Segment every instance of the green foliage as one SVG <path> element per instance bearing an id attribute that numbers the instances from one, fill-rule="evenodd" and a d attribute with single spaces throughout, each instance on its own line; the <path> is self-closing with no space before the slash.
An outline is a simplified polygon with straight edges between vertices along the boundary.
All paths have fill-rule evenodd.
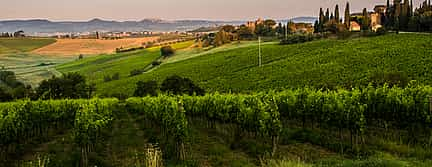
<path id="1" fill-rule="evenodd" d="M 142 46 L 140 47 L 126 48 L 116 48 L 116 53 L 133 52 L 131 51 L 134 51 L 144 49 L 144 47 Z"/>
<path id="2" fill-rule="evenodd" d="M 192 94 L 200 95 L 204 95 L 205 91 L 201 88 L 193 83 L 193 81 L 188 78 L 183 78 L 179 76 L 175 75 L 172 76 L 168 77 L 163 81 L 163 82 L 161 86 L 161 91 L 165 92 L 169 94 L 180 95 L 185 94 L 194 95 Z"/>
<path id="3" fill-rule="evenodd" d="M 51 38 L 4 38 L 0 39 L 0 54 L 14 53 L 27 52 L 34 50 L 53 43 L 57 41 L 56 40 Z"/>
<path id="4" fill-rule="evenodd" d="M 184 145 L 188 135 L 188 124 L 185 113 L 182 109 L 182 100 L 175 97 L 163 96 L 153 97 L 155 98 L 150 97 L 138 98 L 130 98 L 126 100 L 126 107 L 130 112 L 145 116 L 145 120 L 161 128 L 162 134 L 165 138 L 170 140 L 175 143 L 175 148 L 177 155 L 177 159 L 184 160 L 186 151 Z"/>
<path id="5" fill-rule="evenodd" d="M 143 73 L 143 70 L 141 69 L 133 69 L 130 73 L 129 77 L 130 75 L 130 77 L 139 75 Z"/>
<path id="6" fill-rule="evenodd" d="M 75 143 L 79 146 L 88 145 L 94 145 L 101 135 L 102 128 L 106 128 L 112 119 L 112 108 L 119 101 L 115 99 L 95 99 L 93 100 L 57 100 L 35 101 L 21 101 L 6 103 L 0 103 L 0 161 L 3 163 L 5 159 L 7 160 L 7 154 L 18 152 L 20 145 L 30 142 L 40 142 L 49 138 L 52 131 L 63 131 L 72 130 Z M 5 155 L 6 157 L 1 157 Z"/>
<path id="7" fill-rule="evenodd" d="M 12 101 L 11 100 L 13 99 L 12 95 L 8 92 L 7 92 L 5 88 L 0 87 L 0 102 Z"/>
<path id="8" fill-rule="evenodd" d="M 34 94 L 33 89 L 29 86 L 24 85 L 22 82 L 18 81 L 16 77 L 14 72 L 10 71 L 6 71 L 0 70 L 0 101 L 10 101 L 14 99 L 33 98 Z"/>
<path id="9" fill-rule="evenodd" d="M 282 45 L 293 44 L 309 42 L 315 40 L 321 39 L 322 37 L 322 35 L 318 34 L 297 34 L 293 35 L 290 35 L 285 38 L 286 39 L 281 40 L 280 44 Z"/>
<path id="10" fill-rule="evenodd" d="M 165 46 L 160 49 L 161 53 L 161 56 L 166 57 L 171 56 L 175 54 L 175 50 L 170 46 Z"/>
<path id="11" fill-rule="evenodd" d="M 50 79 L 42 81 L 39 86 L 36 90 L 36 94 L 37 98 L 42 99 L 63 99 L 70 98 L 74 99 L 83 98 L 90 98 L 95 89 L 93 85 L 87 85 L 85 77 L 77 73 L 68 73 L 61 77 L 54 77 Z"/>
<path id="12" fill-rule="evenodd" d="M 56 69 L 62 73 L 77 72 L 86 76 L 90 80 L 98 86 L 104 82 L 104 75 L 109 74 L 119 73 L 122 79 L 126 78 L 131 75 L 131 71 L 136 69 L 138 73 L 134 73 L 138 75 L 142 73 L 141 71 L 155 60 L 160 58 L 160 47 L 153 47 L 146 49 L 123 53 L 106 55 L 102 55 L 91 57 L 87 57 L 81 60 L 71 62 L 57 66 Z M 194 41 L 189 41 L 170 45 L 175 49 L 179 49 L 186 48 L 192 45 Z M 108 91 L 104 93 L 112 94 Z"/>
<path id="13" fill-rule="evenodd" d="M 428 56 L 432 53 L 430 49 L 432 42 L 431 36 L 426 34 L 390 34 L 382 36 L 344 40 L 320 40 L 293 45 L 262 44 L 263 66 L 258 67 L 258 48 L 256 44 L 245 47 L 226 50 L 220 50 L 185 60 L 172 63 L 166 63 L 155 69 L 133 78 L 124 78 L 120 80 L 98 85 L 98 92 L 120 92 L 132 95 L 136 82 L 143 80 L 156 80 L 160 83 L 168 77 L 176 74 L 189 78 L 208 92 L 251 92 L 287 88 L 294 88 L 308 86 L 319 88 L 354 87 L 364 87 L 370 83 L 370 77 L 377 71 L 388 73 L 401 71 L 412 80 L 416 80 L 424 84 L 432 84 L 432 70 L 431 65 L 432 57 Z M 97 68 L 105 72 L 111 69 Z M 83 67 L 83 72 L 88 73 L 87 68 Z"/>
<path id="14" fill-rule="evenodd" d="M 140 81 L 138 83 L 137 81 L 136 88 L 134 94 L 135 97 L 143 97 L 148 95 L 152 96 L 156 96 L 159 88 L 158 87 L 158 83 L 155 81 L 150 81 L 146 82 Z"/>

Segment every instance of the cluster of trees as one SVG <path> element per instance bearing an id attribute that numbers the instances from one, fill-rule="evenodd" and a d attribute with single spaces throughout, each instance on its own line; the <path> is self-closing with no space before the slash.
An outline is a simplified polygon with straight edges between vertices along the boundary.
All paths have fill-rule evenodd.
<path id="1" fill-rule="evenodd" d="M 30 86 L 18 81 L 15 76 L 14 72 L 8 71 L 0 71 L 0 102 L 4 102 L 19 99 L 30 99 L 34 100 L 39 99 L 69 99 L 90 98 L 95 90 L 95 85 L 89 84 L 86 83 L 86 78 L 78 73 L 70 73 L 66 74 L 61 77 L 53 77 L 50 79 L 42 81 L 38 87 L 34 89 Z"/>
<path id="2" fill-rule="evenodd" d="M 13 34 L 6 32 L 2 32 L 1 34 L 0 32 L 0 37 L 5 38 L 13 37 Z"/>
<path id="3" fill-rule="evenodd" d="M 285 33 L 287 33 L 287 27 L 281 23 L 278 24 L 275 20 L 268 19 L 261 22 L 259 22 L 253 27 L 248 27 L 247 25 L 243 25 L 236 27 L 230 25 L 226 25 L 220 28 L 218 32 L 205 35 L 201 37 L 198 42 L 201 42 L 203 47 L 214 46 L 220 46 L 232 42 L 232 41 L 256 39 L 256 37 L 260 36 L 264 37 L 268 37 L 285 36 Z"/>
<path id="4" fill-rule="evenodd" d="M 21 30 L 13 33 L 5 32 L 0 33 L 0 37 L 3 38 L 18 37 L 25 37 L 24 31 Z"/>
<path id="5" fill-rule="evenodd" d="M 390 4 L 389 0 L 387 0 L 387 8 L 385 16 L 381 19 L 384 21 L 386 27 L 397 31 L 401 30 L 406 31 L 427 31 L 432 32 L 432 6 L 430 0 L 428 1 L 425 0 L 420 6 L 419 8 L 414 9 L 413 3 L 406 0 L 401 4 L 401 0 L 394 0 L 393 5 Z"/>
<path id="6" fill-rule="evenodd" d="M 343 22 L 339 12 L 339 5 L 336 5 L 335 8 L 334 13 L 329 11 L 331 10 L 329 8 L 327 8 L 325 14 L 322 8 L 320 8 L 319 19 L 315 22 L 314 27 L 315 34 L 316 33 L 328 32 L 332 32 L 334 33 L 346 31 L 349 29 L 350 23 L 350 10 L 349 3 L 347 3 L 345 11 L 345 15 L 344 20 L 346 22 Z"/>
<path id="7" fill-rule="evenodd" d="M 86 79 L 84 76 L 78 73 L 69 73 L 64 75 L 61 77 L 53 77 L 50 79 L 42 81 L 39 86 L 35 91 L 36 97 L 38 99 L 74 99 L 87 98 L 91 98 L 93 93 L 96 89 L 95 90 L 95 85 L 91 84 L 87 84 Z"/>
<path id="8" fill-rule="evenodd" d="M 26 85 L 21 82 L 18 81 L 16 77 L 14 72 L 10 71 L 1 70 L 0 73 L 0 102 L 10 101 L 14 99 L 18 99 L 25 98 L 33 97 L 34 93 L 34 92 L 31 87 Z"/>
<path id="9" fill-rule="evenodd" d="M 136 87 L 134 94 L 135 97 L 156 96 L 158 95 L 158 92 L 164 92 L 168 94 L 179 95 L 187 94 L 190 95 L 203 95 L 205 94 L 205 90 L 201 88 L 197 85 L 193 83 L 193 81 L 188 78 L 182 77 L 175 75 L 174 75 L 165 79 L 159 87 L 158 83 L 155 81 L 145 81 L 147 82 L 141 81 L 137 82 Z"/>
<path id="10" fill-rule="evenodd" d="M 431 2 L 426 0 L 421 4 L 419 8 L 414 9 L 413 1 L 405 0 L 398 0 L 394 0 L 392 5 L 389 0 L 387 0 L 386 6 L 385 13 L 379 13 L 381 17 L 379 18 L 382 25 L 384 29 L 390 30 L 401 31 L 399 30 L 408 31 L 412 31 L 416 32 L 421 31 L 425 31 L 432 32 L 432 7 Z M 346 4 L 344 23 L 340 17 L 339 12 L 339 7 L 340 6 L 336 5 L 334 13 L 331 13 L 328 7 L 325 13 L 321 7 L 320 9 L 319 20 L 315 21 L 314 29 L 316 33 L 329 32 L 337 33 L 338 32 L 344 32 L 350 28 L 350 21 L 356 21 L 360 26 L 361 30 L 367 31 L 371 29 L 371 22 L 372 18 L 366 8 L 364 8 L 362 14 L 355 16 L 351 16 L 349 3 Z"/>

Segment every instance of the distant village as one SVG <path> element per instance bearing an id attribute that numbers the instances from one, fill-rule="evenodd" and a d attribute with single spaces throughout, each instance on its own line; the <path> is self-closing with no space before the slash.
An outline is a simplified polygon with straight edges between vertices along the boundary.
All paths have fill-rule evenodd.
<path id="1" fill-rule="evenodd" d="M 241 25 L 231 25 L 208 27 L 204 27 L 191 31 L 182 32 L 178 31 L 170 32 L 156 32 L 148 31 L 126 32 L 107 32 L 103 31 L 87 32 L 76 32 L 72 33 L 64 32 L 51 33 L 47 34 L 41 33 L 36 34 L 35 36 L 75 39 L 100 39 L 109 40 L 127 38 L 133 38 L 168 35 L 177 35 L 201 37 L 211 39 L 216 38 L 218 32 L 223 31 L 224 35 L 228 35 L 230 39 L 245 39 L 260 36 L 285 36 L 289 34 L 310 34 L 327 32 L 334 33 L 350 31 L 350 32 L 369 31 L 376 32 L 380 30 L 385 31 L 391 30 L 396 31 L 423 31 L 432 32 L 432 6 L 430 0 L 425 0 L 420 6 L 415 8 L 411 0 L 391 0 L 387 0 L 386 5 L 376 5 L 371 11 L 364 7 L 363 12 L 351 13 L 349 1 L 346 6 L 343 18 L 339 10 L 339 5 L 336 5 L 332 12 L 328 7 L 325 11 L 320 7 L 319 16 L 314 24 L 308 23 L 295 23 L 291 21 L 287 23 L 283 23 L 268 19 L 259 18 L 254 21 L 249 21 Z M 7 32 L 0 33 L 0 37 L 23 37 L 27 35 L 23 30 L 11 33 Z"/>
<path id="2" fill-rule="evenodd" d="M 432 32 L 432 6 L 430 0 L 426 1 L 426 0 L 418 7 L 414 7 L 412 0 L 393 0 L 393 2 L 387 0 L 386 5 L 376 5 L 371 12 L 365 7 L 361 13 L 351 13 L 349 1 L 346 5 L 343 21 L 339 13 L 339 5 L 335 6 L 334 12 L 330 12 L 329 8 L 324 12 L 321 7 L 319 14 L 319 19 L 316 21 L 314 26 L 315 32 L 332 32 L 334 33 L 348 31 L 372 31 L 376 32 L 380 30 L 385 31 L 391 30 L 397 32 L 401 31 L 420 32 Z"/>

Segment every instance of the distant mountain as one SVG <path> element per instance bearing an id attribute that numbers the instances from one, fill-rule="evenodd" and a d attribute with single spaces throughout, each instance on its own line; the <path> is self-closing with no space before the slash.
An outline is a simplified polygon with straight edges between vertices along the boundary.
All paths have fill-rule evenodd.
<path id="1" fill-rule="evenodd" d="M 197 20 L 182 20 L 170 21 L 158 19 L 144 19 L 140 21 L 109 21 L 95 18 L 89 21 L 61 21 L 57 22 L 46 20 L 37 19 L 33 20 L 14 20 L 0 21 L 0 32 L 14 32 L 20 30 L 22 30 L 28 34 L 32 35 L 39 34 L 70 33 L 90 32 L 101 31 L 99 32 L 126 31 L 189 31 L 204 27 L 215 27 L 228 24 L 237 25 L 246 23 L 246 21 L 219 21 Z M 295 22 L 300 22 L 313 23 L 318 18 L 310 17 L 295 17 L 297 18 L 289 19 Z M 277 20 L 281 22 L 286 22 L 289 20 Z"/>
<path id="2" fill-rule="evenodd" d="M 83 22 L 71 22 L 69 21 L 55 22 L 47 20 L 16 20 L 0 21 L 0 32 L 14 32 L 19 30 L 23 30 L 28 34 L 45 33 L 47 34 L 56 32 L 65 33 L 92 32 L 97 31 L 105 32 L 112 31 L 186 31 L 196 29 L 202 27 L 209 27 L 218 26 L 226 24 L 232 24 L 236 25 L 244 23 L 241 21 L 218 21 L 196 20 L 185 20 L 169 21 L 157 19 L 146 19 L 139 21 L 126 21 L 122 22 L 116 21 L 109 21 L 98 19 L 94 19 L 89 21 Z"/>
<path id="3" fill-rule="evenodd" d="M 311 24 L 315 23 L 315 21 L 319 18 L 313 17 L 297 17 L 293 18 L 285 20 L 277 20 L 280 22 L 285 22 L 292 21 L 296 23 L 313 23 Z"/>

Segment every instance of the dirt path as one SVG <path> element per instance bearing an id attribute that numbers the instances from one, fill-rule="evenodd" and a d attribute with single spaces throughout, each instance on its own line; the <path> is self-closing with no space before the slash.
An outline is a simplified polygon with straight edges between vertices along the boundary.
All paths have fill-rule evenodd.
<path id="1" fill-rule="evenodd" d="M 39 156 L 45 156 L 49 154 L 50 152 L 51 147 L 60 143 L 63 143 L 70 133 L 68 132 L 64 132 L 66 133 L 58 134 L 49 137 L 49 140 L 42 143 L 30 146 L 25 146 L 27 147 L 31 147 L 30 149 L 25 151 L 24 155 L 22 156 L 21 160 L 25 162 L 39 160 L 37 159 L 41 157 Z M 63 152 L 68 152 L 69 147 L 64 147 L 62 148 L 56 148 L 59 149 L 63 149 Z"/>

